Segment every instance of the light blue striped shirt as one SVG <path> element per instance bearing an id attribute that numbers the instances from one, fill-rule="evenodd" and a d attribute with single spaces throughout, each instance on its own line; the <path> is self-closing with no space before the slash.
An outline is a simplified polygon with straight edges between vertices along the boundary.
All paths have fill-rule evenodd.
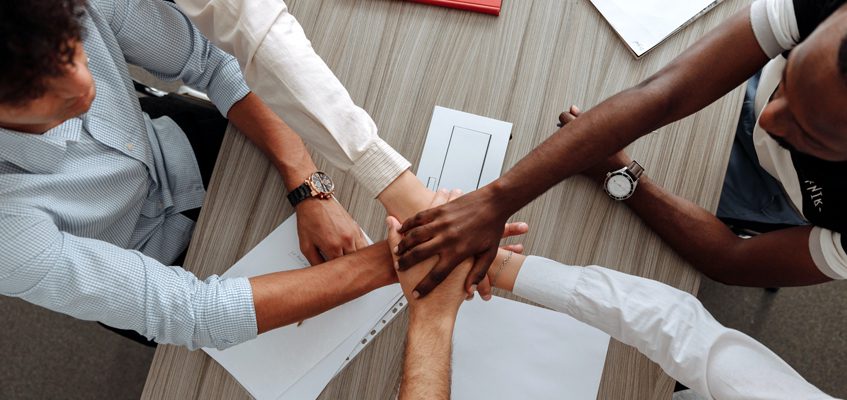
<path id="1" fill-rule="evenodd" d="M 222 348 L 256 337 L 257 329 L 251 287 L 246 279 L 221 279 L 214 275 L 203 281 L 179 267 L 168 266 L 187 246 L 194 224 L 180 212 L 201 206 L 205 194 L 196 160 L 185 135 L 168 117 L 152 121 L 141 110 L 125 63 L 138 64 L 164 80 L 182 79 L 187 85 L 206 92 L 224 116 L 232 105 L 248 93 L 235 59 L 210 44 L 173 5 L 159 0 L 89 0 L 83 22 L 85 29 L 84 46 L 98 93 L 89 111 L 39 136 L 0 129 L 0 292 L 80 319 L 96 320 L 115 327 L 134 330 L 158 342 L 183 345 L 192 349 L 210 346 Z"/>

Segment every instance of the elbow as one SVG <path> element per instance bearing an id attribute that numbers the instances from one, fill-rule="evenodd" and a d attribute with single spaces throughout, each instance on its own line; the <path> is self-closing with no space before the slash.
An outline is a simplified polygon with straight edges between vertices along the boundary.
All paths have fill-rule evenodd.
<path id="1" fill-rule="evenodd" d="M 742 273 L 745 269 L 744 264 L 745 262 L 744 257 L 739 256 L 743 239 L 733 237 L 707 251 L 704 251 L 702 256 L 690 260 L 692 265 L 700 272 L 710 279 L 725 285 L 738 285 L 745 284 L 742 280 Z"/>
<path id="2" fill-rule="evenodd" d="M 686 100 L 685 89 L 680 83 L 678 68 L 672 64 L 654 74 L 639 84 L 633 89 L 637 91 L 640 101 L 647 99 L 652 106 L 649 114 L 657 116 L 659 119 L 656 124 L 656 128 L 663 126 L 683 118 L 689 114 L 685 105 Z"/>

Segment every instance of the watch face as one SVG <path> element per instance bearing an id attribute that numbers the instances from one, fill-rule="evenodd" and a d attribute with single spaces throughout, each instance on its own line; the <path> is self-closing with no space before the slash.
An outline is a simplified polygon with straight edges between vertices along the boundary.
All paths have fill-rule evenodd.
<path id="1" fill-rule="evenodd" d="M 623 198 L 629 195 L 632 190 L 633 185 L 630 179 L 626 176 L 622 174 L 615 174 L 610 176 L 606 182 L 606 189 L 611 196 L 619 198 Z"/>
<path id="2" fill-rule="evenodd" d="M 333 181 L 329 177 L 329 176 L 322 172 L 316 172 L 310 178 L 313 185 L 316 190 L 321 193 L 332 193 L 334 189 L 334 185 Z"/>

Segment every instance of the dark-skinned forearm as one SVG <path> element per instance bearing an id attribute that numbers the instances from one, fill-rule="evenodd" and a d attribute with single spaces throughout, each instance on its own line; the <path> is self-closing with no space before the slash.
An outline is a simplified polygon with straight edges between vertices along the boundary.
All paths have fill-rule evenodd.
<path id="1" fill-rule="evenodd" d="M 355 253 L 314 266 L 296 270 L 279 272 L 251 278 L 258 329 L 260 333 L 312 317 L 359 297 L 375 289 L 396 282 L 396 277 L 393 267 L 393 261 L 386 242 L 383 241 L 360 250 Z"/>
<path id="2" fill-rule="evenodd" d="M 808 249 L 809 227 L 785 229 L 757 236 L 751 239 L 742 239 L 737 236 L 712 214 L 692 202 L 670 193 L 643 176 L 633 196 L 625 202 L 643 221 L 679 254 L 699 270 L 711 278 L 724 283 L 737 285 L 769 287 L 804 285 L 818 283 L 828 280 L 812 264 Z"/>
<path id="3" fill-rule="evenodd" d="M 755 38 L 749 19 L 749 9 L 745 8 L 708 34 L 667 66 L 638 86 L 620 93 L 604 101 L 558 131 L 511 169 L 489 189 L 507 211 L 513 213 L 561 181 L 580 172 L 623 148 L 638 138 L 667 124 L 685 117 L 705 107 L 745 81 L 768 61 Z M 551 116 L 550 123 L 554 121 L 555 116 Z"/>

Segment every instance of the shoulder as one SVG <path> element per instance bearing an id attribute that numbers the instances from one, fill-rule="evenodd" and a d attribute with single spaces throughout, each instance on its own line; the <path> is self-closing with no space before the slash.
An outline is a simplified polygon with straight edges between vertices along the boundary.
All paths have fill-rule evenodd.
<path id="1" fill-rule="evenodd" d="M 798 26 L 801 41 L 808 37 L 814 30 L 819 25 L 847 1 L 843 0 L 792 0 L 794 11 Z"/>

